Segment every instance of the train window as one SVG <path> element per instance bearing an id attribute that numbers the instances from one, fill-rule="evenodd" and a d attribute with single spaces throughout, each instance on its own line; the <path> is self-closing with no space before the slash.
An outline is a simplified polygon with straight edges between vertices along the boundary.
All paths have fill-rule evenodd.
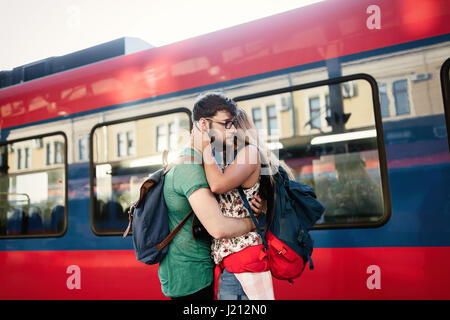
<path id="1" fill-rule="evenodd" d="M 263 124 L 260 134 L 267 139 L 267 144 L 292 170 L 296 179 L 313 187 L 319 200 L 327 207 L 323 217 L 318 223 L 317 228 L 379 226 L 390 217 L 390 203 L 387 185 L 386 163 L 381 128 L 381 113 L 377 85 L 374 79 L 367 75 L 358 75 L 287 88 L 235 98 L 239 106 L 245 110 L 250 117 L 255 115 L 251 107 L 255 105 L 275 105 L 276 114 L 258 117 L 269 121 L 270 117 L 279 118 L 278 136 L 264 129 L 268 127 Z M 288 100 L 279 97 L 288 94 Z"/>
<path id="2" fill-rule="evenodd" d="M 66 138 L 63 133 L 54 134 L 34 137 L 7 142 L 0 144 L 0 238 L 23 237 L 37 237 L 60 236 L 65 232 L 67 224 L 66 205 L 67 193 L 66 180 Z M 53 146 L 53 153 L 52 162 L 48 157 L 47 146 Z"/>
<path id="3" fill-rule="evenodd" d="M 167 163 L 173 160 L 181 149 L 185 146 L 190 135 L 191 126 L 190 117 L 190 111 L 186 109 L 178 109 L 172 112 L 100 124 L 94 127 L 91 133 L 91 145 L 92 149 L 91 168 L 91 217 L 92 229 L 96 235 L 117 235 L 122 234 L 128 223 L 128 209 L 137 198 L 140 185 L 146 177 L 162 167 L 163 163 Z"/>

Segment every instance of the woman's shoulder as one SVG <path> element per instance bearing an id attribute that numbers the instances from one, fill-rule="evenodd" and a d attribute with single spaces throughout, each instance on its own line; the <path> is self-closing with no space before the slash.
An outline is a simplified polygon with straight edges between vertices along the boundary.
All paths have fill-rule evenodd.
<path id="1" fill-rule="evenodd" d="M 242 158 L 246 159 L 245 163 L 250 162 L 249 164 L 259 164 L 260 160 L 259 150 L 258 149 L 255 145 L 249 144 L 244 146 L 237 150 L 235 157 L 235 159 L 238 158 Z"/>
<path id="2" fill-rule="evenodd" d="M 243 151 L 249 153 L 255 153 L 255 154 L 259 152 L 258 147 L 252 144 L 246 144 L 246 145 L 239 147 L 238 148 L 237 153 L 239 153 Z"/>

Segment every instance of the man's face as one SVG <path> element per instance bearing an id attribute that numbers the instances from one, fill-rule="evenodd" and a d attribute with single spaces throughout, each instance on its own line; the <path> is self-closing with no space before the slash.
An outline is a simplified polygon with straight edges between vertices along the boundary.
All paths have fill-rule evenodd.
<path id="1" fill-rule="evenodd" d="M 235 119 L 228 111 L 218 111 L 214 116 L 209 118 L 204 118 L 209 122 L 210 136 L 215 136 L 215 143 L 220 143 L 229 145 L 233 145 L 234 138 L 236 131 L 235 125 L 230 123 Z"/>

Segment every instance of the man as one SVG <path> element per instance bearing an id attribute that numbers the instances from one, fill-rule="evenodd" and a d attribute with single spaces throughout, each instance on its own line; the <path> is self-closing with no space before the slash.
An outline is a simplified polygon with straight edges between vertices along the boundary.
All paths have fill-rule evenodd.
<path id="1" fill-rule="evenodd" d="M 191 134 L 191 142 L 190 147 L 183 150 L 182 154 L 194 157 L 197 161 L 180 163 L 171 169 L 165 177 L 164 194 L 169 214 L 169 224 L 171 231 L 192 208 L 196 216 L 211 236 L 215 238 L 229 238 L 241 235 L 255 229 L 251 218 L 232 218 L 223 216 L 216 199 L 210 189 L 202 165 L 202 141 L 203 137 L 201 127 L 209 123 L 208 127 L 219 133 L 216 138 L 220 144 L 231 140 L 235 130 L 233 121 L 236 114 L 236 106 L 232 100 L 219 93 L 208 93 L 199 97 L 194 105 L 193 114 L 194 127 Z M 190 219 L 169 245 L 168 253 L 159 266 L 159 276 L 163 293 L 173 299 L 214 299 L 214 284 L 213 277 L 214 265 L 210 255 L 210 241 L 204 239 L 194 240 L 191 229 L 192 217 Z M 254 208 L 256 212 L 259 208 Z"/>

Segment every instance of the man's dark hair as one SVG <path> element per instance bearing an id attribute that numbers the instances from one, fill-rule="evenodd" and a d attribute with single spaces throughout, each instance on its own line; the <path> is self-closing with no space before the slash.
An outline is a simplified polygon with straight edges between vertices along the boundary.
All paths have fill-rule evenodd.
<path id="1" fill-rule="evenodd" d="M 194 122 L 199 120 L 201 118 L 207 118 L 212 117 L 219 111 L 226 111 L 230 113 L 233 117 L 236 116 L 237 110 L 237 106 L 233 100 L 227 97 L 223 94 L 218 92 L 207 92 L 199 96 L 194 104 L 192 117 Z"/>

